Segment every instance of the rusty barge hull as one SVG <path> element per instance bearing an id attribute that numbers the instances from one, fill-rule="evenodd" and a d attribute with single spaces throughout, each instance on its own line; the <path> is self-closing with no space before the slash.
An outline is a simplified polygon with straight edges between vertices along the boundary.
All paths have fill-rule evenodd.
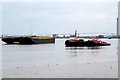
<path id="1" fill-rule="evenodd" d="M 8 44 L 44 44 L 51 43 L 55 43 L 55 38 L 54 37 L 45 39 L 46 38 L 42 39 L 41 37 L 41 39 L 37 37 L 5 37 L 7 38 L 2 38 L 2 41 Z"/>

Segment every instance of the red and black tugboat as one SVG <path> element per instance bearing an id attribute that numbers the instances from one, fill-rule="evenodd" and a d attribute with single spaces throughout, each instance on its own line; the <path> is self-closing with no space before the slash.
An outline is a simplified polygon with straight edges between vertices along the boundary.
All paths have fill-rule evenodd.
<path id="1" fill-rule="evenodd" d="M 86 41 L 85 41 L 82 39 L 76 40 L 78 39 L 69 39 L 71 40 L 66 40 L 65 43 L 66 47 L 82 47 L 87 46 L 85 47 L 98 46 L 109 46 L 112 45 L 108 43 L 100 40 L 94 39 Z"/>
<path id="2" fill-rule="evenodd" d="M 85 41 L 82 39 L 77 40 L 79 39 L 69 39 L 71 40 L 66 40 L 65 43 L 66 47 L 86 47 L 84 46 L 88 47 L 99 46 L 109 46 L 112 45 L 108 43 L 97 39 L 93 39 Z M 75 37 L 77 36 L 77 31 L 75 30 L 74 38 Z"/>

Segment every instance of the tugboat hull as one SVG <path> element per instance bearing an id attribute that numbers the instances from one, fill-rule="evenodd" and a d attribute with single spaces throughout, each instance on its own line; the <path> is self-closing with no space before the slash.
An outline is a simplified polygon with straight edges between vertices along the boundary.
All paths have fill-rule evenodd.
<path id="1" fill-rule="evenodd" d="M 95 42 L 87 40 L 89 41 L 74 41 L 66 40 L 65 43 L 66 47 L 82 47 L 87 46 L 85 47 L 98 46 L 110 46 L 111 44 L 104 42 L 105 43 L 99 42 Z"/>

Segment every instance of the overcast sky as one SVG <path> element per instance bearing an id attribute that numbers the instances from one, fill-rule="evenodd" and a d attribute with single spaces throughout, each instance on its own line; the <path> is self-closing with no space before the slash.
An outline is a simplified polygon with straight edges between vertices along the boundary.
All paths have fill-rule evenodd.
<path id="1" fill-rule="evenodd" d="M 74 1 L 70 0 L 68 3 L 68 1 L 54 2 L 55 1 L 50 2 L 46 0 L 46 2 L 36 2 L 38 1 L 30 2 L 7 2 L 2 3 L 2 33 L 6 35 L 27 35 L 31 34 L 31 27 L 32 29 L 32 34 L 36 35 L 43 34 L 47 34 L 60 33 L 58 34 L 73 33 L 75 29 L 76 30 L 80 33 L 116 33 L 116 19 L 118 15 L 118 0 L 86 0 Z M 29 0 L 31 1 L 33 0 Z"/>

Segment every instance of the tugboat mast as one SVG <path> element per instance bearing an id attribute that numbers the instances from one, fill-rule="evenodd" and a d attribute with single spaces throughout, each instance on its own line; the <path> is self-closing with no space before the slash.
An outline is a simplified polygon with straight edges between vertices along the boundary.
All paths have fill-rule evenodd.
<path id="1" fill-rule="evenodd" d="M 75 30 L 75 38 L 77 35 L 77 30 Z"/>

